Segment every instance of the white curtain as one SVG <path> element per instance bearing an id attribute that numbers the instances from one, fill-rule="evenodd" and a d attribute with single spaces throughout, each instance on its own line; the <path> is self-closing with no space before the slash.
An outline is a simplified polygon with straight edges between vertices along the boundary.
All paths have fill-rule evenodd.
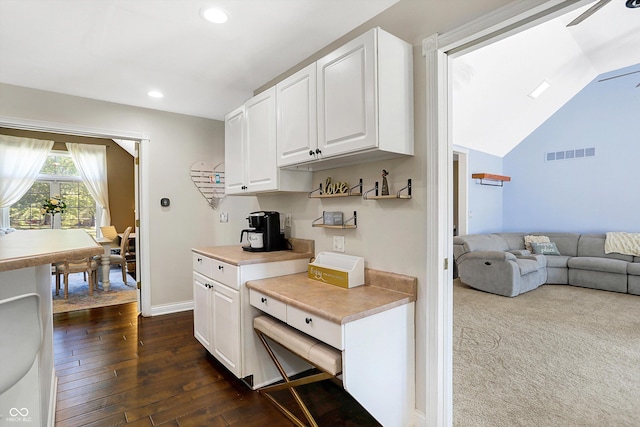
<path id="1" fill-rule="evenodd" d="M 100 206 L 102 210 L 99 226 L 107 226 L 111 224 L 109 207 L 108 188 L 106 150 L 106 146 L 74 143 L 66 143 L 66 147 L 84 182 L 90 194 Z"/>
<path id="2" fill-rule="evenodd" d="M 33 184 L 46 160 L 54 142 L 50 141 L 17 137 L 4 135 L 0 135 L 0 209 L 3 213 L 0 217 L 0 227 L 9 227 L 8 218 L 8 208 L 20 200 Z"/>

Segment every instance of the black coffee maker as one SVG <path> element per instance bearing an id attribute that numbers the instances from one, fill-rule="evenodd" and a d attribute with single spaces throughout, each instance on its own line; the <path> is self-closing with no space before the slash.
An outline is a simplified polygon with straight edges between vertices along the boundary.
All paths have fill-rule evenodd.
<path id="1" fill-rule="evenodd" d="M 280 230 L 280 217 L 278 212 L 272 211 L 257 211 L 249 214 L 247 219 L 251 228 L 242 230 L 240 240 L 242 242 L 243 236 L 246 232 L 250 244 L 242 247 L 246 251 L 254 252 L 275 251 L 289 249 L 283 233 Z"/>

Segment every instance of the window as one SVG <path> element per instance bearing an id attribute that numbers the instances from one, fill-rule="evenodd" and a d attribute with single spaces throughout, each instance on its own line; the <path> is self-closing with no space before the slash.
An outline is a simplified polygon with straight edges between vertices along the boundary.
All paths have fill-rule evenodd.
<path id="1" fill-rule="evenodd" d="M 61 227 L 65 229 L 74 228 L 86 229 L 91 235 L 96 236 L 96 203 L 89 193 L 80 176 L 69 154 L 65 152 L 52 151 L 42 168 L 36 181 L 27 193 L 18 202 L 11 206 L 9 215 L 11 227 L 18 229 L 30 229 L 51 228 L 51 215 L 42 215 L 40 210 L 42 203 L 50 197 L 56 195 L 60 195 L 62 199 L 67 205 L 67 210 L 60 216 Z"/>

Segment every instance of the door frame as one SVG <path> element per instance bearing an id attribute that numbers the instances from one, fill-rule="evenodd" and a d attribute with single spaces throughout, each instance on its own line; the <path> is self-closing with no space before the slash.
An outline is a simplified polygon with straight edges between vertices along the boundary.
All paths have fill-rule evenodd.
<path id="1" fill-rule="evenodd" d="M 457 146 L 452 146 L 453 155 L 458 155 L 458 172 L 457 176 L 458 188 L 458 196 L 457 201 L 458 205 L 457 232 L 458 235 L 468 235 L 469 225 L 468 195 L 469 185 L 469 149 Z"/>
<path id="2" fill-rule="evenodd" d="M 426 152 L 428 172 L 426 182 L 427 193 L 426 228 L 426 267 L 427 295 L 422 299 L 426 315 L 426 395 L 424 425 L 435 426 L 453 426 L 453 288 L 452 269 L 448 266 L 453 264 L 452 207 L 452 166 L 453 162 L 452 111 L 452 60 L 456 57 L 494 42 L 588 4 L 594 0 L 518 0 L 442 35 L 435 33 L 422 41 L 422 51 L 426 65 Z"/>
<path id="3" fill-rule="evenodd" d="M 150 139 L 148 133 L 132 131 L 95 129 L 60 123 L 40 121 L 19 118 L 0 116 L 0 127 L 41 132 L 108 139 L 134 140 L 139 148 L 139 163 L 143 165 L 147 164 L 148 150 Z M 135 214 L 136 220 L 140 220 L 140 225 L 136 227 L 137 236 L 136 241 L 136 261 L 139 266 L 136 270 L 136 282 L 140 283 L 150 276 L 150 263 L 148 258 L 140 255 L 149 253 L 149 242 L 147 229 L 149 222 L 148 210 L 142 207 L 147 206 L 149 173 L 148 168 L 140 167 L 134 167 L 136 189 L 134 193 L 136 210 Z M 151 314 L 150 293 L 148 285 L 137 292 L 138 312 L 142 312 L 143 316 Z"/>

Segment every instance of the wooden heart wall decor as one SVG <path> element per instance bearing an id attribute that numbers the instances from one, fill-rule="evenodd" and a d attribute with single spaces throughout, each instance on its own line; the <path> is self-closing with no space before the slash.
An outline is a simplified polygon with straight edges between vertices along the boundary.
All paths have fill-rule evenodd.
<path id="1" fill-rule="evenodd" d="M 191 178 L 196 187 L 212 208 L 217 209 L 220 201 L 226 196 L 225 191 L 225 179 L 224 164 L 220 163 L 214 166 L 212 162 L 196 161 L 191 167 Z"/>

